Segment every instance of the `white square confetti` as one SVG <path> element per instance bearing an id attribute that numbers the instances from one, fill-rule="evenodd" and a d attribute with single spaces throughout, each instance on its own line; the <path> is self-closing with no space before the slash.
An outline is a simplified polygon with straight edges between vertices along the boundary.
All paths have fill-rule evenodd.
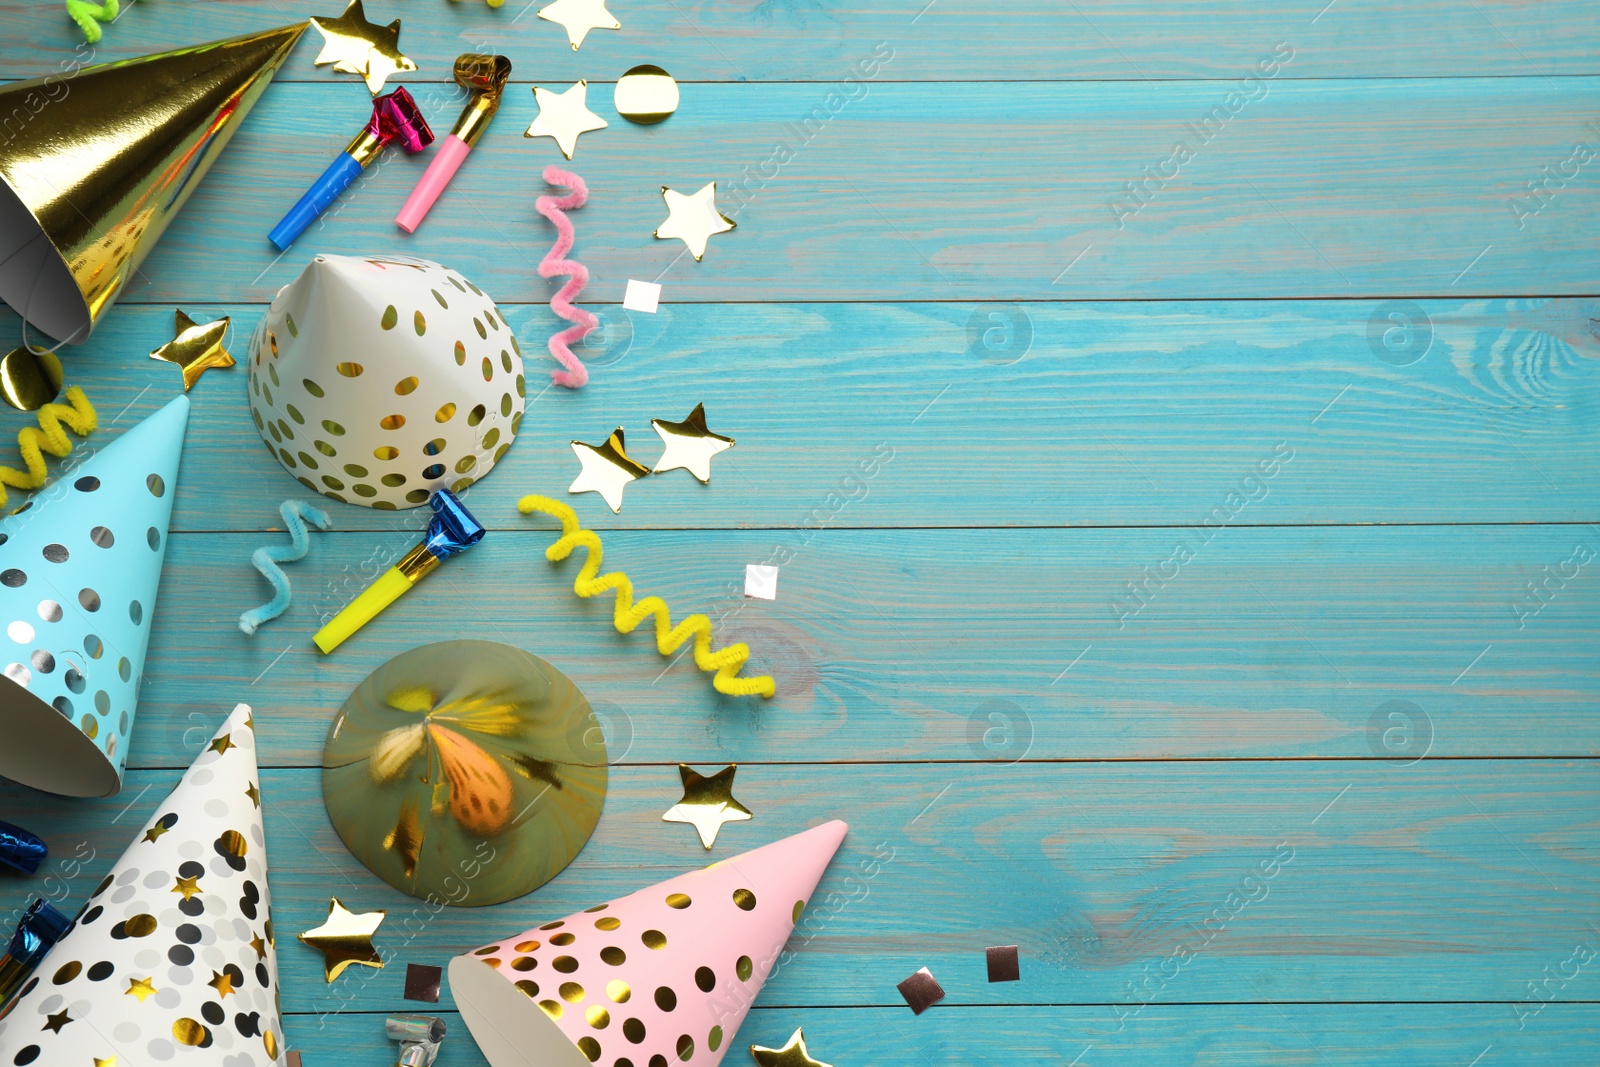
<path id="1" fill-rule="evenodd" d="M 775 601 L 779 568 L 775 566 L 759 565 L 746 565 L 746 571 L 744 596 Z"/>
<path id="2" fill-rule="evenodd" d="M 626 309 L 652 314 L 657 312 L 662 287 L 660 284 L 628 279 L 622 306 Z"/>

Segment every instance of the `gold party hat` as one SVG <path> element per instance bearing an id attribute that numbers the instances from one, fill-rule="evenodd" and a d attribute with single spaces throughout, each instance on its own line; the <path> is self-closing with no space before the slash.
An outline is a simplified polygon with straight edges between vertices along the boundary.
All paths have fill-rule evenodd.
<path id="1" fill-rule="evenodd" d="M 75 344 L 85 341 L 238 127 L 308 25 L 303 23 L 160 54 L 86 68 L 73 75 L 52 75 L 0 88 L 0 297 L 40 331 Z"/>

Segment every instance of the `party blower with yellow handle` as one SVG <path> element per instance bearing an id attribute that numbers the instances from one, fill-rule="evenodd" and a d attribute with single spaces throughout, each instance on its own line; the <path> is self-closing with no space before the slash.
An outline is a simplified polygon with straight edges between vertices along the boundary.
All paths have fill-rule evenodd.
<path id="1" fill-rule="evenodd" d="M 486 531 L 450 490 L 438 489 L 429 500 L 433 513 L 425 538 L 315 634 L 313 640 L 323 655 L 331 652 L 401 596 L 448 557 L 464 551 L 481 541 Z"/>

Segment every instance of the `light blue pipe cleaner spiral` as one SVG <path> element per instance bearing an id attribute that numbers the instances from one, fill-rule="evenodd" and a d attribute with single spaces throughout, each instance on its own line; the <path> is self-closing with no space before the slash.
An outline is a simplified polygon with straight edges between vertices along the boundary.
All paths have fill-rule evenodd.
<path id="1" fill-rule="evenodd" d="M 265 604 L 242 613 L 238 624 L 245 635 L 254 635 L 261 625 L 278 617 L 290 606 L 292 596 L 290 583 L 277 563 L 297 561 L 309 552 L 310 541 L 306 523 L 307 519 L 320 530 L 327 530 L 331 524 L 328 516 L 309 502 L 291 499 L 281 503 L 280 513 L 292 542 L 286 546 L 264 546 L 256 549 L 250 558 L 253 564 L 272 586 L 274 591 L 272 599 Z"/>

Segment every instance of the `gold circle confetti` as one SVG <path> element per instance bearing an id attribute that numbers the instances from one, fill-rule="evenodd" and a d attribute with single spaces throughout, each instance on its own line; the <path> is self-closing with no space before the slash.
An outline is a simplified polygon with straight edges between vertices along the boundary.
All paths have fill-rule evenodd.
<path id="1" fill-rule="evenodd" d="M 674 113 L 679 105 L 680 97 L 678 85 L 669 73 L 656 65 L 645 64 L 632 67 L 617 82 L 614 91 L 614 105 L 621 116 L 636 124 L 650 124 L 659 123 Z"/>
<path id="2" fill-rule="evenodd" d="M 210 1034 L 207 1028 L 199 1022 L 190 1018 L 184 1017 L 175 1021 L 172 1026 L 172 1032 L 175 1039 L 181 1044 L 187 1046 L 198 1046 L 210 1039 Z"/>

